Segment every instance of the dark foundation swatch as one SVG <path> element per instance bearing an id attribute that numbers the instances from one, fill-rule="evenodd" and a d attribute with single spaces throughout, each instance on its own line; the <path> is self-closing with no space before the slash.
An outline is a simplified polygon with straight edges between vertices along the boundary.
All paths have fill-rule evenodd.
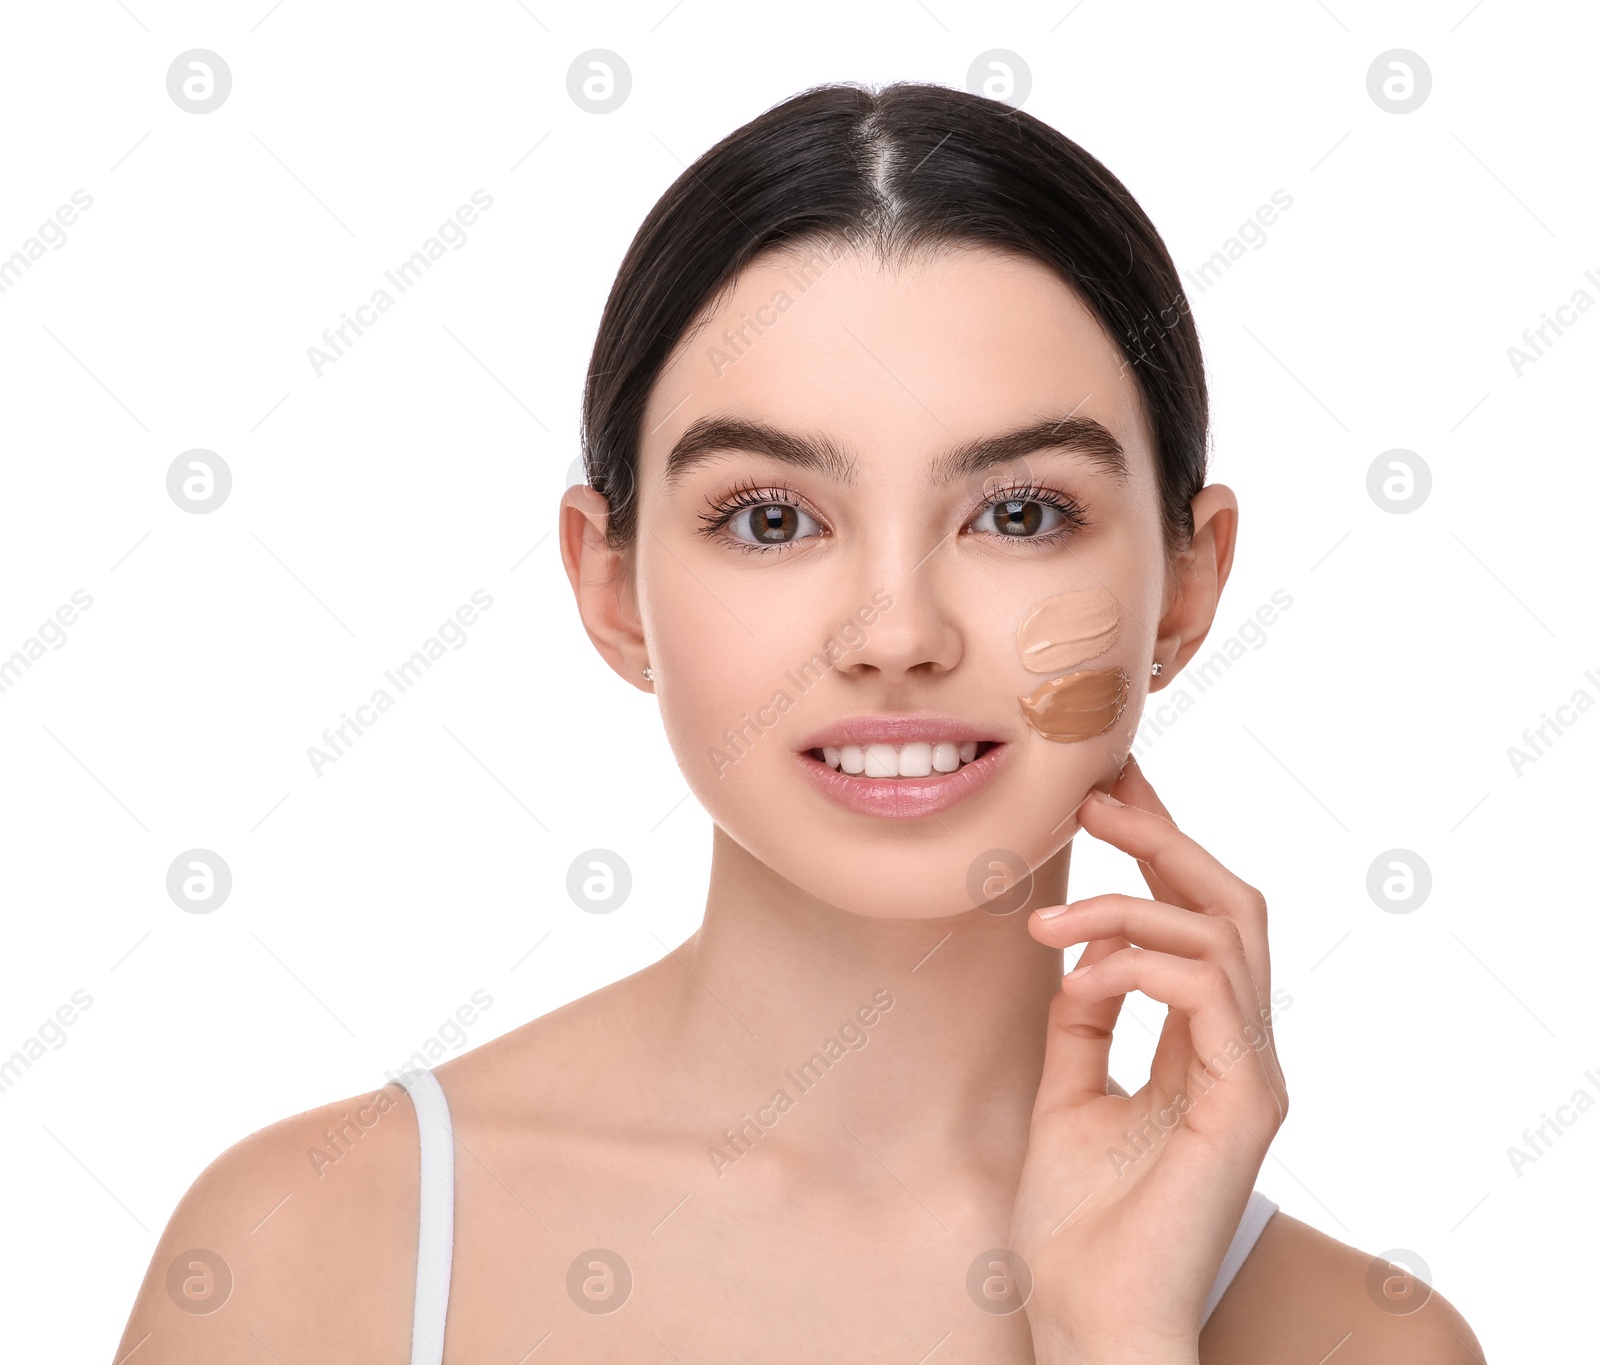
<path id="1" fill-rule="evenodd" d="M 1115 724 L 1125 708 L 1129 685 L 1128 675 L 1121 667 L 1072 674 L 1046 682 L 1019 700 L 1023 714 L 1034 730 L 1046 739 L 1066 743 L 1088 739 L 1103 733 Z"/>

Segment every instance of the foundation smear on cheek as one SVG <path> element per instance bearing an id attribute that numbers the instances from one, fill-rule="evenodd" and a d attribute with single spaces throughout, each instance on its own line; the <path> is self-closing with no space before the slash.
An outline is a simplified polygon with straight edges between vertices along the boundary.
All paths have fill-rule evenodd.
<path id="1" fill-rule="evenodd" d="M 1119 623 L 1116 599 L 1103 587 L 1064 593 L 1046 600 L 1025 617 L 1018 628 L 1018 653 L 1025 668 L 1034 673 L 1051 673 L 1072 668 L 1107 651 L 1117 638 Z M 1044 683 L 1019 701 L 1025 717 L 1034 730 L 1046 739 L 1066 743 L 1088 739 L 1107 731 L 1122 714 L 1127 698 L 1129 678 L 1120 667 L 1067 675 Z"/>
<path id="2" fill-rule="evenodd" d="M 1023 714 L 1034 730 L 1048 740 L 1067 743 L 1088 739 L 1103 733 L 1113 726 L 1125 708 L 1129 686 L 1128 675 L 1121 667 L 1072 674 L 1043 683 L 1031 693 L 1019 699 Z"/>
<path id="3" fill-rule="evenodd" d="M 1063 594 L 1047 599 L 1025 617 L 1019 626 L 1017 639 L 1020 658 L 1025 668 L 1034 673 L 1053 673 L 1074 667 L 1105 652 L 1116 639 L 1118 632 L 1117 601 L 1108 590 L 1097 588 Z"/>

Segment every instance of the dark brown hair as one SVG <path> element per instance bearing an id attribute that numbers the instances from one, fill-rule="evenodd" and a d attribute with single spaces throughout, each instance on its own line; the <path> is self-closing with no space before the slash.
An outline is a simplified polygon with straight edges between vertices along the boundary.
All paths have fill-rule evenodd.
<path id="1" fill-rule="evenodd" d="M 895 83 L 875 91 L 851 82 L 809 88 L 766 111 L 709 149 L 675 180 L 643 221 L 618 272 L 601 319 L 583 394 L 582 441 L 587 480 L 610 502 L 608 540 L 616 549 L 631 546 L 637 530 L 636 480 L 642 421 L 651 389 L 677 346 L 754 257 L 769 249 L 826 243 L 871 248 L 886 260 L 932 246 L 978 246 L 1026 254 L 1053 269 L 1070 285 L 1120 348 L 1137 381 L 1156 443 L 1164 535 L 1170 552 L 1185 547 L 1193 533 L 1190 501 L 1205 482 L 1208 403 L 1200 344 L 1175 267 L 1152 223 L 1120 182 L 1096 159 L 1043 121 L 998 101 L 933 84 Z"/>

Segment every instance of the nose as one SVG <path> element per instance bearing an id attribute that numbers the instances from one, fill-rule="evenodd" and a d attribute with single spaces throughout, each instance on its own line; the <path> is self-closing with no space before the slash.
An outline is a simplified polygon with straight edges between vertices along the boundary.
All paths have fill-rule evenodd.
<path id="1" fill-rule="evenodd" d="M 892 683 L 943 676 L 952 670 L 962 658 L 964 638 L 960 614 L 949 592 L 949 546 L 941 542 L 932 548 L 907 541 L 905 546 L 874 555 L 856 582 L 858 601 L 871 603 L 876 613 L 871 623 L 861 626 L 866 642 L 840 662 L 839 669 L 848 676 L 878 676 Z"/>

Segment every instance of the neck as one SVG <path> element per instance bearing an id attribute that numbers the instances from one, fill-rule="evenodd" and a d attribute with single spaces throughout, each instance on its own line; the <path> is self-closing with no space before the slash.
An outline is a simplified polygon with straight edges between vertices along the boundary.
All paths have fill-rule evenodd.
<path id="1" fill-rule="evenodd" d="M 887 921 L 847 912 L 813 898 L 762 864 L 718 828 L 705 918 L 699 931 L 674 954 L 670 1044 L 729 1059 L 715 1068 L 717 1087 L 727 1084 L 732 1115 L 752 1115 L 782 1090 L 793 1104 L 771 1128 L 746 1127 L 751 1139 L 779 1129 L 821 1154 L 860 1143 L 893 1169 L 896 1154 L 927 1160 L 929 1153 L 995 1170 L 1020 1167 L 1042 1065 L 1048 1009 L 1061 984 L 1062 951 L 1041 946 L 1026 933 L 1030 910 L 1065 900 L 1070 844 L 1038 870 L 1027 904 L 1001 916 L 978 908 L 938 918 Z"/>

